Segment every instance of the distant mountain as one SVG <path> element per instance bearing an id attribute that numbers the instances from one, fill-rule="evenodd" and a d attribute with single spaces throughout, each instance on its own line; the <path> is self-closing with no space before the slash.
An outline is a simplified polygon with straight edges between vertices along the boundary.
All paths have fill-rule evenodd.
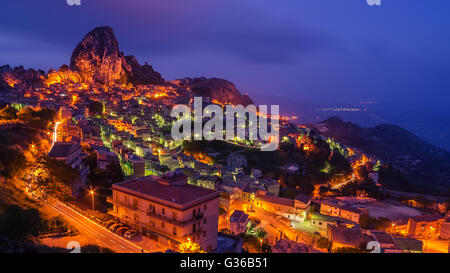
<path id="1" fill-rule="evenodd" d="M 414 189 L 421 190 L 425 190 L 429 192 L 441 193 L 450 189 L 450 153 L 424 141 L 412 133 L 395 125 L 387 124 L 382 124 L 375 127 L 362 127 L 350 122 L 345 122 L 341 119 L 337 117 L 333 117 L 312 126 L 326 137 L 330 137 L 341 143 L 357 148 L 368 154 L 372 154 L 381 159 L 383 162 L 391 165 L 402 172 L 411 184 Z"/>

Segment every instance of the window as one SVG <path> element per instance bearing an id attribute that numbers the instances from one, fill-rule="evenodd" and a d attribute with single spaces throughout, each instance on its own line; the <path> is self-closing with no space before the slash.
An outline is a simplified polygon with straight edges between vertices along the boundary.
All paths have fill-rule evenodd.
<path id="1" fill-rule="evenodd" d="M 177 212 L 176 211 L 172 211 L 172 219 L 175 220 L 177 219 Z"/>
<path id="2" fill-rule="evenodd" d="M 165 208 L 162 208 L 162 213 L 164 216 L 165 212 Z"/>
<path id="3" fill-rule="evenodd" d="M 204 217 L 204 221 L 203 221 L 205 225 L 206 223 L 206 217 Z"/>
<path id="4" fill-rule="evenodd" d="M 165 228 L 165 223 L 163 222 L 161 222 L 161 227 L 164 228 Z"/>
<path id="5" fill-rule="evenodd" d="M 193 233 L 197 232 L 196 231 L 196 224 L 194 222 L 193 227 Z"/>
<path id="6" fill-rule="evenodd" d="M 206 212 L 207 208 L 207 204 L 204 205 L 204 209 Z"/>
<path id="7" fill-rule="evenodd" d="M 176 236 L 177 236 L 177 230 L 176 226 L 173 226 L 173 235 Z"/>

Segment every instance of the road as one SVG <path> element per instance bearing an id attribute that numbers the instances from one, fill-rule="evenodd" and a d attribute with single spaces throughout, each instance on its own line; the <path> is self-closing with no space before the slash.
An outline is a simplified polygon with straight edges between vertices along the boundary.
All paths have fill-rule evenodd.
<path id="1" fill-rule="evenodd" d="M 342 187 L 347 184 L 355 181 L 355 177 L 354 174 L 353 174 L 351 179 L 345 181 L 340 183 L 333 186 L 332 185 L 332 189 L 338 189 Z"/>
<path id="2" fill-rule="evenodd" d="M 63 217 L 83 234 L 101 246 L 106 247 L 118 253 L 142 253 L 142 248 L 134 243 L 113 233 L 101 225 L 84 216 L 61 202 L 54 200 L 49 200 L 47 203 L 47 207 Z"/>

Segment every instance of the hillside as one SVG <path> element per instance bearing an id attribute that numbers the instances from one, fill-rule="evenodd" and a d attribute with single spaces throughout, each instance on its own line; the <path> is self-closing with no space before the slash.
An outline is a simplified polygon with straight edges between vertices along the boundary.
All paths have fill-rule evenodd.
<path id="1" fill-rule="evenodd" d="M 447 192 L 450 188 L 450 153 L 431 144 L 426 142 L 410 132 L 397 126 L 389 124 L 382 124 L 375 127 L 362 127 L 350 122 L 345 122 L 341 119 L 337 117 L 332 117 L 322 122 L 311 126 L 323 135 L 334 139 L 342 143 L 356 148 L 380 158 L 383 162 L 388 164 L 399 170 L 410 183 L 411 190 L 438 193 Z"/>

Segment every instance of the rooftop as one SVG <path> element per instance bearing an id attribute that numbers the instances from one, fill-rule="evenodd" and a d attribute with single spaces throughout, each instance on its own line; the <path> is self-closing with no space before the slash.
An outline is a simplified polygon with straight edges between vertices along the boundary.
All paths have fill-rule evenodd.
<path id="1" fill-rule="evenodd" d="M 291 199 L 279 197 L 267 195 L 259 195 L 257 198 L 260 200 L 267 202 L 268 202 L 285 206 L 294 207 L 295 203 L 295 201 Z"/>
<path id="2" fill-rule="evenodd" d="M 305 195 L 301 194 L 300 194 L 296 196 L 295 200 L 299 201 L 306 204 L 311 201 L 311 198 Z"/>
<path id="3" fill-rule="evenodd" d="M 50 157 L 57 157 L 55 158 L 67 157 L 69 156 L 81 148 L 80 145 L 74 143 L 64 142 L 66 143 L 58 142 L 56 143 L 55 143 L 48 155 Z"/>
<path id="4" fill-rule="evenodd" d="M 231 214 L 230 218 L 230 222 L 244 222 L 248 219 L 248 215 L 243 212 L 244 211 L 238 210 L 236 210 Z"/>
<path id="5" fill-rule="evenodd" d="M 153 201 L 166 203 L 166 205 L 173 206 L 177 208 L 188 206 L 192 206 L 219 197 L 219 193 L 215 191 L 208 189 L 185 183 L 181 183 L 177 182 L 172 184 L 166 179 L 156 176 L 148 176 L 140 178 L 126 181 L 114 184 L 113 189 L 129 193 Z"/>

